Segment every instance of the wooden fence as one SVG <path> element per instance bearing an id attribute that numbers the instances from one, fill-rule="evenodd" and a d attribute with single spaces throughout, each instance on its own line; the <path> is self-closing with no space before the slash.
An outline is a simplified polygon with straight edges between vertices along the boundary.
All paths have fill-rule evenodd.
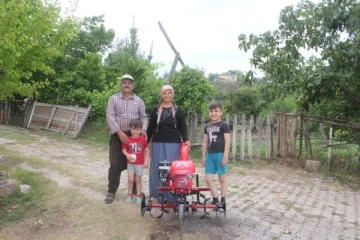
<path id="1" fill-rule="evenodd" d="M 274 157 L 287 158 L 312 158 L 311 129 L 310 121 L 313 126 L 317 126 L 318 131 L 324 147 L 328 148 L 328 157 L 329 165 L 332 156 L 331 152 L 332 146 L 333 127 L 339 126 L 344 127 L 348 127 L 354 130 L 360 131 L 360 124 L 350 123 L 345 123 L 339 120 L 316 116 L 306 115 L 302 112 L 298 114 L 287 114 L 283 112 L 269 114 L 264 120 L 260 116 L 256 117 L 253 116 L 247 117 L 243 115 L 239 118 L 235 114 L 230 121 L 230 116 L 226 115 L 225 121 L 232 127 L 231 142 L 231 150 L 230 155 L 233 160 L 243 160 L 250 161 L 264 159 L 273 159 Z M 190 117 L 190 138 L 192 145 L 199 146 L 202 141 L 205 119 L 203 116 L 199 124 L 198 117 L 196 114 Z M 357 154 L 357 160 L 360 164 L 360 151 Z M 328 135 L 325 131 L 325 124 L 329 130 Z"/>
<path id="2" fill-rule="evenodd" d="M 91 105 L 87 108 L 80 107 L 76 106 L 66 106 L 46 104 L 46 103 L 35 102 L 28 120 L 27 128 L 39 128 L 60 133 L 66 135 L 77 138 L 81 130 L 85 124 L 87 120 L 91 110 Z"/>

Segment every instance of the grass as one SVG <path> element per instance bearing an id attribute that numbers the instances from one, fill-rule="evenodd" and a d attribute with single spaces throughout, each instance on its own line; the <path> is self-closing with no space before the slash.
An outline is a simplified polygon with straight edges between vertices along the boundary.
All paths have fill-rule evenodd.
<path id="1" fill-rule="evenodd" d="M 109 133 L 106 121 L 104 120 L 105 121 L 100 121 L 94 122 L 88 121 L 81 132 L 79 136 L 79 137 L 78 141 L 83 143 L 100 146 L 107 146 L 109 143 Z"/>
<path id="2" fill-rule="evenodd" d="M 3 164 L 0 166 L 0 170 L 8 173 L 12 179 L 16 179 L 19 184 L 26 184 L 31 186 L 31 190 L 25 194 L 20 192 L 19 188 L 15 192 L 8 196 L 0 196 L 0 228 L 1 229 L 12 223 L 18 222 L 27 216 L 30 216 L 39 209 L 41 209 L 42 204 L 45 195 L 48 190 L 50 185 L 50 181 L 45 177 L 41 174 L 27 171 L 17 168 L 10 167 L 7 165 Z"/>
<path id="3" fill-rule="evenodd" d="M 66 175 L 76 178 L 80 178 L 82 176 L 82 172 L 79 172 L 79 170 L 64 166 L 65 165 L 60 165 L 55 162 L 48 161 L 41 158 L 33 157 L 27 157 L 19 155 L 18 153 L 12 150 L 4 148 L 5 147 L 0 146 L 0 155 L 5 155 L 9 156 L 11 160 L 12 161 L 7 164 L 11 165 L 15 165 L 14 166 L 24 162 L 32 166 L 32 167 L 40 169 L 41 168 L 50 168 L 55 170 Z"/>
<path id="4" fill-rule="evenodd" d="M 33 142 L 37 140 L 37 137 L 33 136 L 34 135 L 24 134 L 20 132 L 22 131 L 13 131 L 10 129 L 2 129 L 1 132 L 1 137 L 11 139 L 15 139 L 20 141 L 26 144 Z"/>

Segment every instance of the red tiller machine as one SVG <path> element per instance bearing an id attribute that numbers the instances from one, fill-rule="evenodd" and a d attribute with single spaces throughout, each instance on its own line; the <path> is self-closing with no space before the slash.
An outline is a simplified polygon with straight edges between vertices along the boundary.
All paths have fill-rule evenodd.
<path id="1" fill-rule="evenodd" d="M 180 152 L 180 159 L 172 162 L 165 161 L 159 162 L 159 167 L 158 176 L 160 181 L 167 185 L 159 188 L 160 196 L 161 200 L 155 199 L 151 195 L 147 201 L 145 194 L 143 194 L 141 206 L 141 215 L 144 216 L 146 211 L 150 212 L 151 217 L 161 218 L 164 213 L 169 213 L 169 208 L 176 212 L 178 218 L 182 223 L 188 211 L 195 212 L 199 210 L 203 210 L 204 215 L 200 218 L 205 218 L 209 214 L 208 210 L 214 210 L 216 214 L 219 218 L 226 217 L 226 204 L 211 204 L 211 198 L 206 199 L 204 195 L 200 192 L 206 191 L 210 191 L 210 187 L 199 187 L 199 178 L 195 170 L 195 165 L 193 161 L 189 159 L 189 146 L 182 142 Z M 174 202 L 168 202 L 160 192 L 171 192 L 178 200 Z M 159 214 L 153 214 L 153 209 L 161 210 Z M 195 176 L 195 187 L 193 181 Z"/>

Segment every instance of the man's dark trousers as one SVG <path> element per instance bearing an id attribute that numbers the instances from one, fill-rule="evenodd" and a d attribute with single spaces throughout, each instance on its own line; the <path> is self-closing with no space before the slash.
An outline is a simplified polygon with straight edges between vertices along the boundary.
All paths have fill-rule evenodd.
<path id="1" fill-rule="evenodd" d="M 110 135 L 109 152 L 109 157 L 110 167 L 108 171 L 108 192 L 111 193 L 116 193 L 120 183 L 120 180 L 121 172 L 127 169 L 127 163 L 125 155 L 122 152 L 122 143 L 119 138 L 117 134 L 117 133 Z M 136 194 L 136 185 L 134 181 L 133 194 Z M 126 187 L 127 185 L 127 180 L 126 182 Z"/>

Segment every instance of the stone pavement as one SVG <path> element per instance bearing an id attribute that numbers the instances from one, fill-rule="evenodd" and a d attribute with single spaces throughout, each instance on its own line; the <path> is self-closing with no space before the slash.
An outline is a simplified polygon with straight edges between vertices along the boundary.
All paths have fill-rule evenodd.
<path id="1" fill-rule="evenodd" d="M 360 239 L 360 191 L 352 189 L 319 174 L 306 172 L 302 170 L 293 170 L 286 167 L 278 166 L 273 169 L 250 170 L 242 168 L 231 168 L 228 179 L 229 187 L 227 201 L 228 206 L 227 213 L 227 218 L 222 220 L 215 217 L 215 213 L 211 213 L 211 217 L 206 219 L 200 219 L 200 213 L 188 214 L 184 227 L 186 231 L 201 231 L 208 234 L 210 239 L 327 239 L 331 240 Z M 148 192 L 147 187 L 148 183 L 147 172 L 143 179 L 144 192 Z M 125 185 L 120 184 L 120 191 L 126 193 Z M 203 174 L 200 175 L 200 185 L 204 185 Z M 198 167 L 196 172 L 203 173 L 203 168 Z M 126 173 L 121 176 L 123 183 L 126 178 Z M 174 225 L 176 223 L 176 217 L 172 215 Z M 205 195 L 210 198 L 209 193 Z M 146 217 L 151 218 L 148 213 Z"/>

